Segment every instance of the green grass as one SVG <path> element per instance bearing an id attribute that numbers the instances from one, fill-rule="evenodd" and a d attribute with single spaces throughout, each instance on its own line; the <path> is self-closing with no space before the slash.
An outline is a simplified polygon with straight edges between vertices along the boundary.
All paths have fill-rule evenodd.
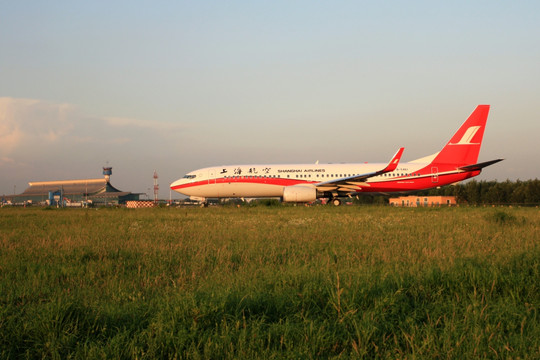
<path id="1" fill-rule="evenodd" d="M 404 209 L 384 207 L 257 207 L 238 208 L 53 210 L 0 208 L 0 358 L 333 358 L 540 358 L 540 320 L 538 312 L 540 296 L 540 211 L 535 208 L 470 208 Z"/>

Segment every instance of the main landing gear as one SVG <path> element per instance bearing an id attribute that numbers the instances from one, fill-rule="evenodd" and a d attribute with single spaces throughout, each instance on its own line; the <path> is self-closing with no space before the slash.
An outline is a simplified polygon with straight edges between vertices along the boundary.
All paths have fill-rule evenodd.
<path id="1" fill-rule="evenodd" d="M 341 204 L 341 200 L 338 198 L 335 198 L 331 199 L 330 203 L 335 206 L 340 206 Z"/>

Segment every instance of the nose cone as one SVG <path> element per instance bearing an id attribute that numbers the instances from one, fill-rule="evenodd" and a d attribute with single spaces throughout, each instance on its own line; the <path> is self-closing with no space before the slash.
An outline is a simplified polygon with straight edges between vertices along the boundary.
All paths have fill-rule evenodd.
<path id="1" fill-rule="evenodd" d="M 170 184 L 170 188 L 175 191 L 179 192 L 181 185 L 183 185 L 184 181 L 183 179 L 179 179 Z"/>

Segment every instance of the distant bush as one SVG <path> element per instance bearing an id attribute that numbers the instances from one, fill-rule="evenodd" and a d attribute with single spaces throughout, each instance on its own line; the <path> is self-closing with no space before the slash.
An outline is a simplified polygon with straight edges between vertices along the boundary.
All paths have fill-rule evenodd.
<path id="1" fill-rule="evenodd" d="M 521 224 L 524 222 L 524 219 L 521 219 L 512 214 L 505 211 L 499 210 L 497 210 L 497 211 L 486 216 L 487 220 L 495 223 L 500 225 Z"/>
<path id="2" fill-rule="evenodd" d="M 249 206 L 265 206 L 269 207 L 282 206 L 282 202 L 277 199 L 259 199 L 249 202 Z"/>

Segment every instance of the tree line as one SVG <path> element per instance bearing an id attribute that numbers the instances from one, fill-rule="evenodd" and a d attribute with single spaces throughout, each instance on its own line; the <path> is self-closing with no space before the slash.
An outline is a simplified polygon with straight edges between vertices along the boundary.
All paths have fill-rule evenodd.
<path id="1" fill-rule="evenodd" d="M 502 182 L 494 181 L 480 181 L 472 180 L 465 183 L 447 186 L 412 193 L 409 195 L 428 196 L 455 196 L 458 204 L 481 205 L 522 205 L 527 206 L 540 205 L 540 180 L 536 179 L 532 180 L 521 180 L 513 181 L 507 180 Z M 393 194 L 389 196 L 375 195 L 359 196 L 354 202 L 366 204 L 367 203 L 378 204 L 388 203 L 388 198 L 402 195 Z"/>
<path id="2" fill-rule="evenodd" d="M 493 204 L 509 205 L 513 204 L 518 205 L 540 205 L 540 179 L 522 181 L 521 180 L 513 181 L 507 180 L 503 182 L 491 181 L 479 181 L 473 180 L 465 183 L 443 187 L 426 191 L 427 195 L 455 196 L 458 203 L 464 203 L 472 205 Z"/>

